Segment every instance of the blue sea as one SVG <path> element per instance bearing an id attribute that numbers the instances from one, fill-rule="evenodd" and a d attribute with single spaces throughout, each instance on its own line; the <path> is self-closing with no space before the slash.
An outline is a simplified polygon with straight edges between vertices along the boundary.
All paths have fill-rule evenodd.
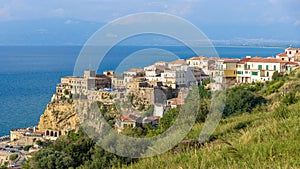
<path id="1" fill-rule="evenodd" d="M 55 91 L 55 87 L 62 76 L 72 75 L 74 66 L 77 58 L 81 50 L 82 46 L 0 46 L 0 119 L 0 136 L 7 135 L 11 129 L 33 126 L 37 125 L 40 117 L 43 113 L 46 106 Z M 261 48 L 255 47 L 216 47 L 219 57 L 232 58 L 242 58 L 246 56 L 257 56 L 268 57 L 284 51 L 284 48 L 276 47 Z M 111 50 L 100 65 L 97 71 L 100 73 L 104 70 L 115 69 L 126 55 L 149 47 L 135 46 L 120 46 Z M 184 59 L 194 56 L 194 53 L 184 47 L 171 46 L 167 47 L 161 47 L 161 49 L 169 51 Z M 146 58 L 146 56 L 138 56 L 141 58 Z M 144 53 L 135 53 L 143 55 Z"/>

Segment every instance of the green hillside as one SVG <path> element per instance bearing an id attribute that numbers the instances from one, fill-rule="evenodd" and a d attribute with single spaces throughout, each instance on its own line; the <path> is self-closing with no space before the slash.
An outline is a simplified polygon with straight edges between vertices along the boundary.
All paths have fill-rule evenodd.
<path id="1" fill-rule="evenodd" d="M 242 87 L 247 87 L 257 95 L 260 95 L 267 99 L 267 103 L 253 108 L 250 112 L 232 115 L 221 120 L 219 125 L 214 133 L 211 137 L 211 141 L 203 145 L 192 144 L 187 146 L 182 144 L 178 146 L 177 151 L 171 151 L 152 158 L 141 159 L 136 163 L 126 168 L 217 168 L 300 168 L 300 102 L 299 98 L 300 90 L 300 75 L 299 71 L 295 71 L 288 76 L 279 77 L 276 80 L 265 85 L 255 84 L 249 86 L 245 85 Z M 203 125 L 198 122 L 192 129 L 186 139 L 198 138 Z"/>
<path id="2" fill-rule="evenodd" d="M 220 124 L 213 135 L 213 141 L 210 142 L 202 146 L 182 146 L 179 152 L 172 151 L 152 158 L 143 159 L 127 168 L 203 168 L 300 168 L 300 131 L 299 127 L 300 121 L 300 101 L 287 107 L 282 107 L 278 108 L 273 112 L 260 111 L 249 114 L 244 114 L 221 120 Z M 202 126 L 201 124 L 196 124 L 188 137 L 193 138 L 197 138 L 201 130 Z"/>

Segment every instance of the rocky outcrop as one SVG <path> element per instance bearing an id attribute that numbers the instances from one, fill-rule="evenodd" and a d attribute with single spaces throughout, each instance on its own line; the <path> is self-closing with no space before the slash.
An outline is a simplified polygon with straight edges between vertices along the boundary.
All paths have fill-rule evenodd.
<path id="1" fill-rule="evenodd" d="M 40 120 L 38 126 L 38 130 L 41 132 L 45 132 L 46 130 L 63 131 L 77 130 L 79 126 L 80 122 L 78 116 L 75 111 L 75 107 L 74 103 L 68 102 L 50 102 L 47 106 L 45 110 L 43 115 L 41 115 Z"/>

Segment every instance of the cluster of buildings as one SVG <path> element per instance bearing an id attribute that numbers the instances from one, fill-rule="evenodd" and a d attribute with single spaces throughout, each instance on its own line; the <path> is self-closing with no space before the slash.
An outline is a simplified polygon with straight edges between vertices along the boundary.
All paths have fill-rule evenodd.
<path id="1" fill-rule="evenodd" d="M 243 59 L 233 58 L 217 58 L 200 56 L 189 58 L 185 60 L 182 59 L 171 62 L 165 62 L 161 61 L 145 67 L 143 68 L 133 68 L 121 74 L 117 74 L 113 71 L 106 71 L 101 74 L 96 74 L 96 72 L 92 70 L 85 70 L 83 76 L 69 76 L 61 78 L 61 82 L 57 85 L 56 90 L 57 96 L 64 96 L 64 92 L 78 93 L 82 93 L 86 94 L 90 91 L 105 91 L 110 92 L 114 90 L 136 90 L 142 88 L 169 87 L 175 90 L 175 89 L 188 87 L 196 83 L 200 83 L 205 79 L 210 78 L 214 80 L 215 84 L 221 85 L 227 83 L 246 83 L 270 81 L 274 73 L 274 72 L 285 73 L 290 71 L 299 66 L 300 56 L 300 49 L 296 48 L 287 48 L 284 53 L 277 54 L 276 57 L 272 57 L 264 58 L 256 56 L 255 57 L 247 56 Z M 216 90 L 225 86 L 214 87 L 211 89 Z"/>
<path id="2" fill-rule="evenodd" d="M 252 57 L 254 58 L 248 57 L 244 58 L 238 62 L 237 63 L 237 71 L 236 82 L 239 83 L 245 83 L 260 82 L 271 81 L 274 73 L 277 72 L 281 74 L 288 73 L 298 67 L 300 62 L 300 48 L 287 48 L 284 53 L 278 54 L 274 57 L 263 58 L 259 57 Z"/>
<path id="3" fill-rule="evenodd" d="M 186 60 L 181 59 L 170 62 L 165 62 L 161 61 L 142 68 L 133 68 L 121 74 L 117 74 L 113 71 L 106 71 L 101 74 L 97 74 L 92 70 L 88 70 L 84 71 L 84 75 L 81 77 L 68 76 L 61 79 L 61 83 L 57 85 L 57 92 L 56 97 L 63 97 L 67 93 L 82 93 L 88 99 L 103 101 L 103 93 L 122 93 L 113 99 L 123 99 L 130 94 L 134 94 L 142 100 L 140 104 L 145 106 L 154 105 L 154 109 L 153 116 L 139 121 L 157 121 L 158 117 L 162 117 L 165 111 L 170 108 L 174 108 L 184 104 L 185 93 L 188 88 L 194 84 L 199 84 L 205 79 L 210 78 L 214 83 L 209 84 L 212 90 L 217 90 L 225 88 L 227 84 L 249 83 L 271 81 L 274 73 L 277 72 L 281 74 L 290 72 L 299 66 L 300 56 L 300 48 L 288 48 L 282 53 L 278 54 L 274 57 L 263 58 L 256 56 L 255 57 L 247 56 L 243 59 L 233 58 L 219 58 L 199 56 L 186 59 Z M 124 128 L 124 125 L 134 127 L 137 121 L 136 112 L 134 112 L 125 116 L 121 116 L 116 123 L 116 127 L 120 129 Z M 114 103 L 111 100 L 110 104 Z"/>
<path id="4" fill-rule="evenodd" d="M 218 90 L 224 88 L 229 84 L 249 83 L 271 81 L 274 73 L 277 72 L 281 74 L 287 73 L 298 67 L 300 62 L 300 48 L 293 48 L 289 47 L 284 52 L 272 57 L 263 58 L 257 56 L 253 57 L 247 56 L 243 59 L 233 58 L 219 58 L 199 56 L 186 59 L 186 60 L 181 59 L 170 62 L 165 62 L 161 61 L 142 68 L 133 68 L 121 74 L 117 74 L 113 71 L 104 71 L 103 74 L 98 74 L 93 70 L 85 70 L 83 76 L 67 76 L 61 78 L 61 83 L 57 84 L 56 88 L 56 92 L 51 100 L 61 100 L 62 98 L 69 99 L 70 94 L 82 96 L 89 100 L 100 101 L 106 104 L 114 104 L 116 100 L 122 100 L 140 105 L 140 112 L 146 110 L 150 105 L 154 106 L 152 115 L 147 117 L 142 118 L 138 111 L 130 111 L 126 113 L 125 109 L 120 109 L 122 115 L 116 121 L 115 125 L 116 129 L 120 131 L 127 127 L 134 127 L 140 125 L 149 124 L 156 127 L 160 119 L 168 109 L 175 108 L 184 104 L 184 100 L 191 86 L 195 84 L 199 84 L 205 79 L 210 78 L 214 83 L 210 83 L 211 90 Z M 11 131 L 11 140 L 20 140 L 21 136 L 26 136 L 32 140 L 23 140 L 23 142 L 31 142 L 41 138 L 55 138 L 62 134 L 54 131 L 45 131 L 45 133 L 37 133 L 33 130 L 30 134 L 23 131 Z M 135 95 L 138 99 L 134 100 L 130 100 L 129 96 Z"/>

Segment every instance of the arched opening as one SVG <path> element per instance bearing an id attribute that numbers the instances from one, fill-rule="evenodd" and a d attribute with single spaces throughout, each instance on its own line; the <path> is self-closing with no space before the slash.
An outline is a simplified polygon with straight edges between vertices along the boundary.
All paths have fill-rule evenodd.
<path id="1" fill-rule="evenodd" d="M 49 136 L 49 130 L 46 130 L 46 136 Z"/>
<path id="2" fill-rule="evenodd" d="M 60 130 L 58 135 L 60 135 L 58 136 L 62 135 L 62 133 Z"/>
<path id="3" fill-rule="evenodd" d="M 54 132 L 54 137 L 57 137 L 57 132 Z"/>
<path id="4" fill-rule="evenodd" d="M 53 136 L 54 134 L 52 130 L 50 133 L 50 136 Z"/>

